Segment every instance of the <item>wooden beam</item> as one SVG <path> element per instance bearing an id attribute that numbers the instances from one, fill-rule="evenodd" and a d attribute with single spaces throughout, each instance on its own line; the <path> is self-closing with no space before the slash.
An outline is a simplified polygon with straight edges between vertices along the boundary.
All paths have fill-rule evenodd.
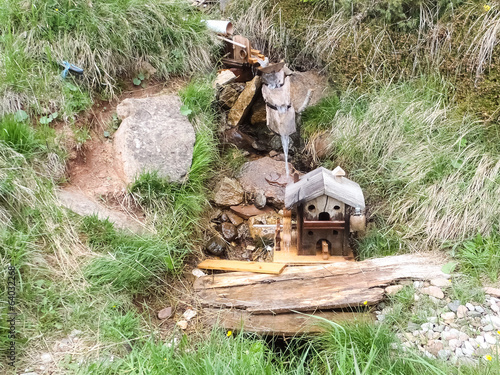
<path id="1" fill-rule="evenodd" d="M 307 229 L 309 228 L 314 229 L 329 229 L 344 230 L 345 228 L 345 221 L 304 221 L 303 223 L 303 227 Z"/>
<path id="2" fill-rule="evenodd" d="M 237 271 L 259 273 L 272 274 L 279 275 L 287 265 L 282 264 L 263 262 L 251 262 L 228 260 L 220 260 L 208 259 L 198 264 L 198 268 L 203 269 L 221 270 L 228 271 Z"/>
<path id="3" fill-rule="evenodd" d="M 205 318 L 208 324 L 212 326 L 219 325 L 227 330 L 251 332 L 264 335 L 269 334 L 287 336 L 294 336 L 298 334 L 318 334 L 324 332 L 331 323 L 329 322 L 341 323 L 347 321 L 373 321 L 373 315 L 369 313 L 353 312 L 319 311 L 308 314 L 302 314 L 292 313 L 272 315 L 256 315 L 242 310 L 216 309 L 204 309 Z"/>
<path id="4" fill-rule="evenodd" d="M 278 314 L 299 311 L 305 312 L 320 310 L 327 310 L 374 305 L 383 300 L 385 295 L 385 287 L 403 279 L 416 280 L 426 280 L 447 277 L 441 270 L 442 261 L 431 257 L 413 254 L 367 260 L 362 262 L 342 262 L 312 266 L 287 267 L 280 275 L 268 275 L 240 272 L 212 275 L 198 278 L 195 282 L 194 289 L 203 307 L 237 308 L 256 314 Z"/>

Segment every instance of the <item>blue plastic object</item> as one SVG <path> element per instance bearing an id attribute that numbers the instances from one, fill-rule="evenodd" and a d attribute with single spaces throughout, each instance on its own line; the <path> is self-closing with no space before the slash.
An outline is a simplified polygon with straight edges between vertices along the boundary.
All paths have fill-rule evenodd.
<path id="1" fill-rule="evenodd" d="M 61 75 L 63 79 L 66 78 L 67 75 L 69 71 L 79 74 L 83 74 L 84 70 L 81 68 L 73 64 L 69 63 L 65 61 L 63 61 L 62 60 L 61 65 L 65 68 L 61 74 Z"/>

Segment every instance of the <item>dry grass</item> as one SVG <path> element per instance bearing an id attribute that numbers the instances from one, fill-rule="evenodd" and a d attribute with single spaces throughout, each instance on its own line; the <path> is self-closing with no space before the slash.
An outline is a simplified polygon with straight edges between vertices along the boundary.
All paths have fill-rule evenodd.
<path id="1" fill-rule="evenodd" d="M 400 234 L 407 246 L 414 250 L 439 247 L 446 241 L 458 241 L 479 233 L 486 235 L 495 229 L 499 222 L 494 206 L 498 208 L 500 162 L 494 150 L 488 146 L 481 123 L 457 114 L 448 102 L 445 92 L 432 82 L 426 82 L 424 86 L 412 84 L 393 85 L 364 97 L 353 100 L 352 94 L 342 98 L 340 108 L 331 118 L 329 138 L 330 142 L 330 165 L 339 164 L 348 169 L 351 178 L 360 183 L 365 191 L 372 216 L 383 218 L 388 226 Z M 312 152 L 317 141 L 309 140 L 308 149 Z"/>

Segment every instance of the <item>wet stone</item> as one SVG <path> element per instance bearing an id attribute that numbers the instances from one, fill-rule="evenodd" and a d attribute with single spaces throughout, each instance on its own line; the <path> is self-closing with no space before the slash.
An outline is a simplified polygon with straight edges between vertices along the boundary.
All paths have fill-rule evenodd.
<path id="1" fill-rule="evenodd" d="M 221 228 L 222 234 L 225 240 L 231 241 L 237 237 L 237 230 L 234 224 L 233 224 L 229 222 L 225 222 L 221 224 Z"/>
<path id="2" fill-rule="evenodd" d="M 217 256 L 219 256 L 223 254 L 225 250 L 227 245 L 225 241 L 221 238 L 217 236 L 213 236 L 208 242 L 206 246 L 206 250 L 211 254 Z"/>

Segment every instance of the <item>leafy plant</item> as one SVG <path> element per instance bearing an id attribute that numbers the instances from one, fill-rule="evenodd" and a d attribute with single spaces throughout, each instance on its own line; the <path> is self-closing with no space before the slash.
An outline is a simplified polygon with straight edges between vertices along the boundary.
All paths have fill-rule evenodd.
<path id="1" fill-rule="evenodd" d="M 494 283 L 498 280 L 500 271 L 500 236 L 494 232 L 489 236 L 483 236 L 479 233 L 473 238 L 465 241 L 456 245 L 452 251 L 452 255 L 459 261 L 460 267 L 460 271 L 472 276 L 477 279 L 487 278 Z"/>
<path id="2" fill-rule="evenodd" d="M 44 124 L 43 125 L 49 124 L 58 117 L 58 112 L 54 112 L 47 116 L 42 116 L 39 120 L 40 124 Z"/>
<path id="3" fill-rule="evenodd" d="M 146 82 L 144 82 L 145 78 L 144 72 L 143 74 L 142 72 L 138 74 L 133 80 L 134 85 L 139 86 L 139 85 L 144 88 L 146 87 Z"/>

